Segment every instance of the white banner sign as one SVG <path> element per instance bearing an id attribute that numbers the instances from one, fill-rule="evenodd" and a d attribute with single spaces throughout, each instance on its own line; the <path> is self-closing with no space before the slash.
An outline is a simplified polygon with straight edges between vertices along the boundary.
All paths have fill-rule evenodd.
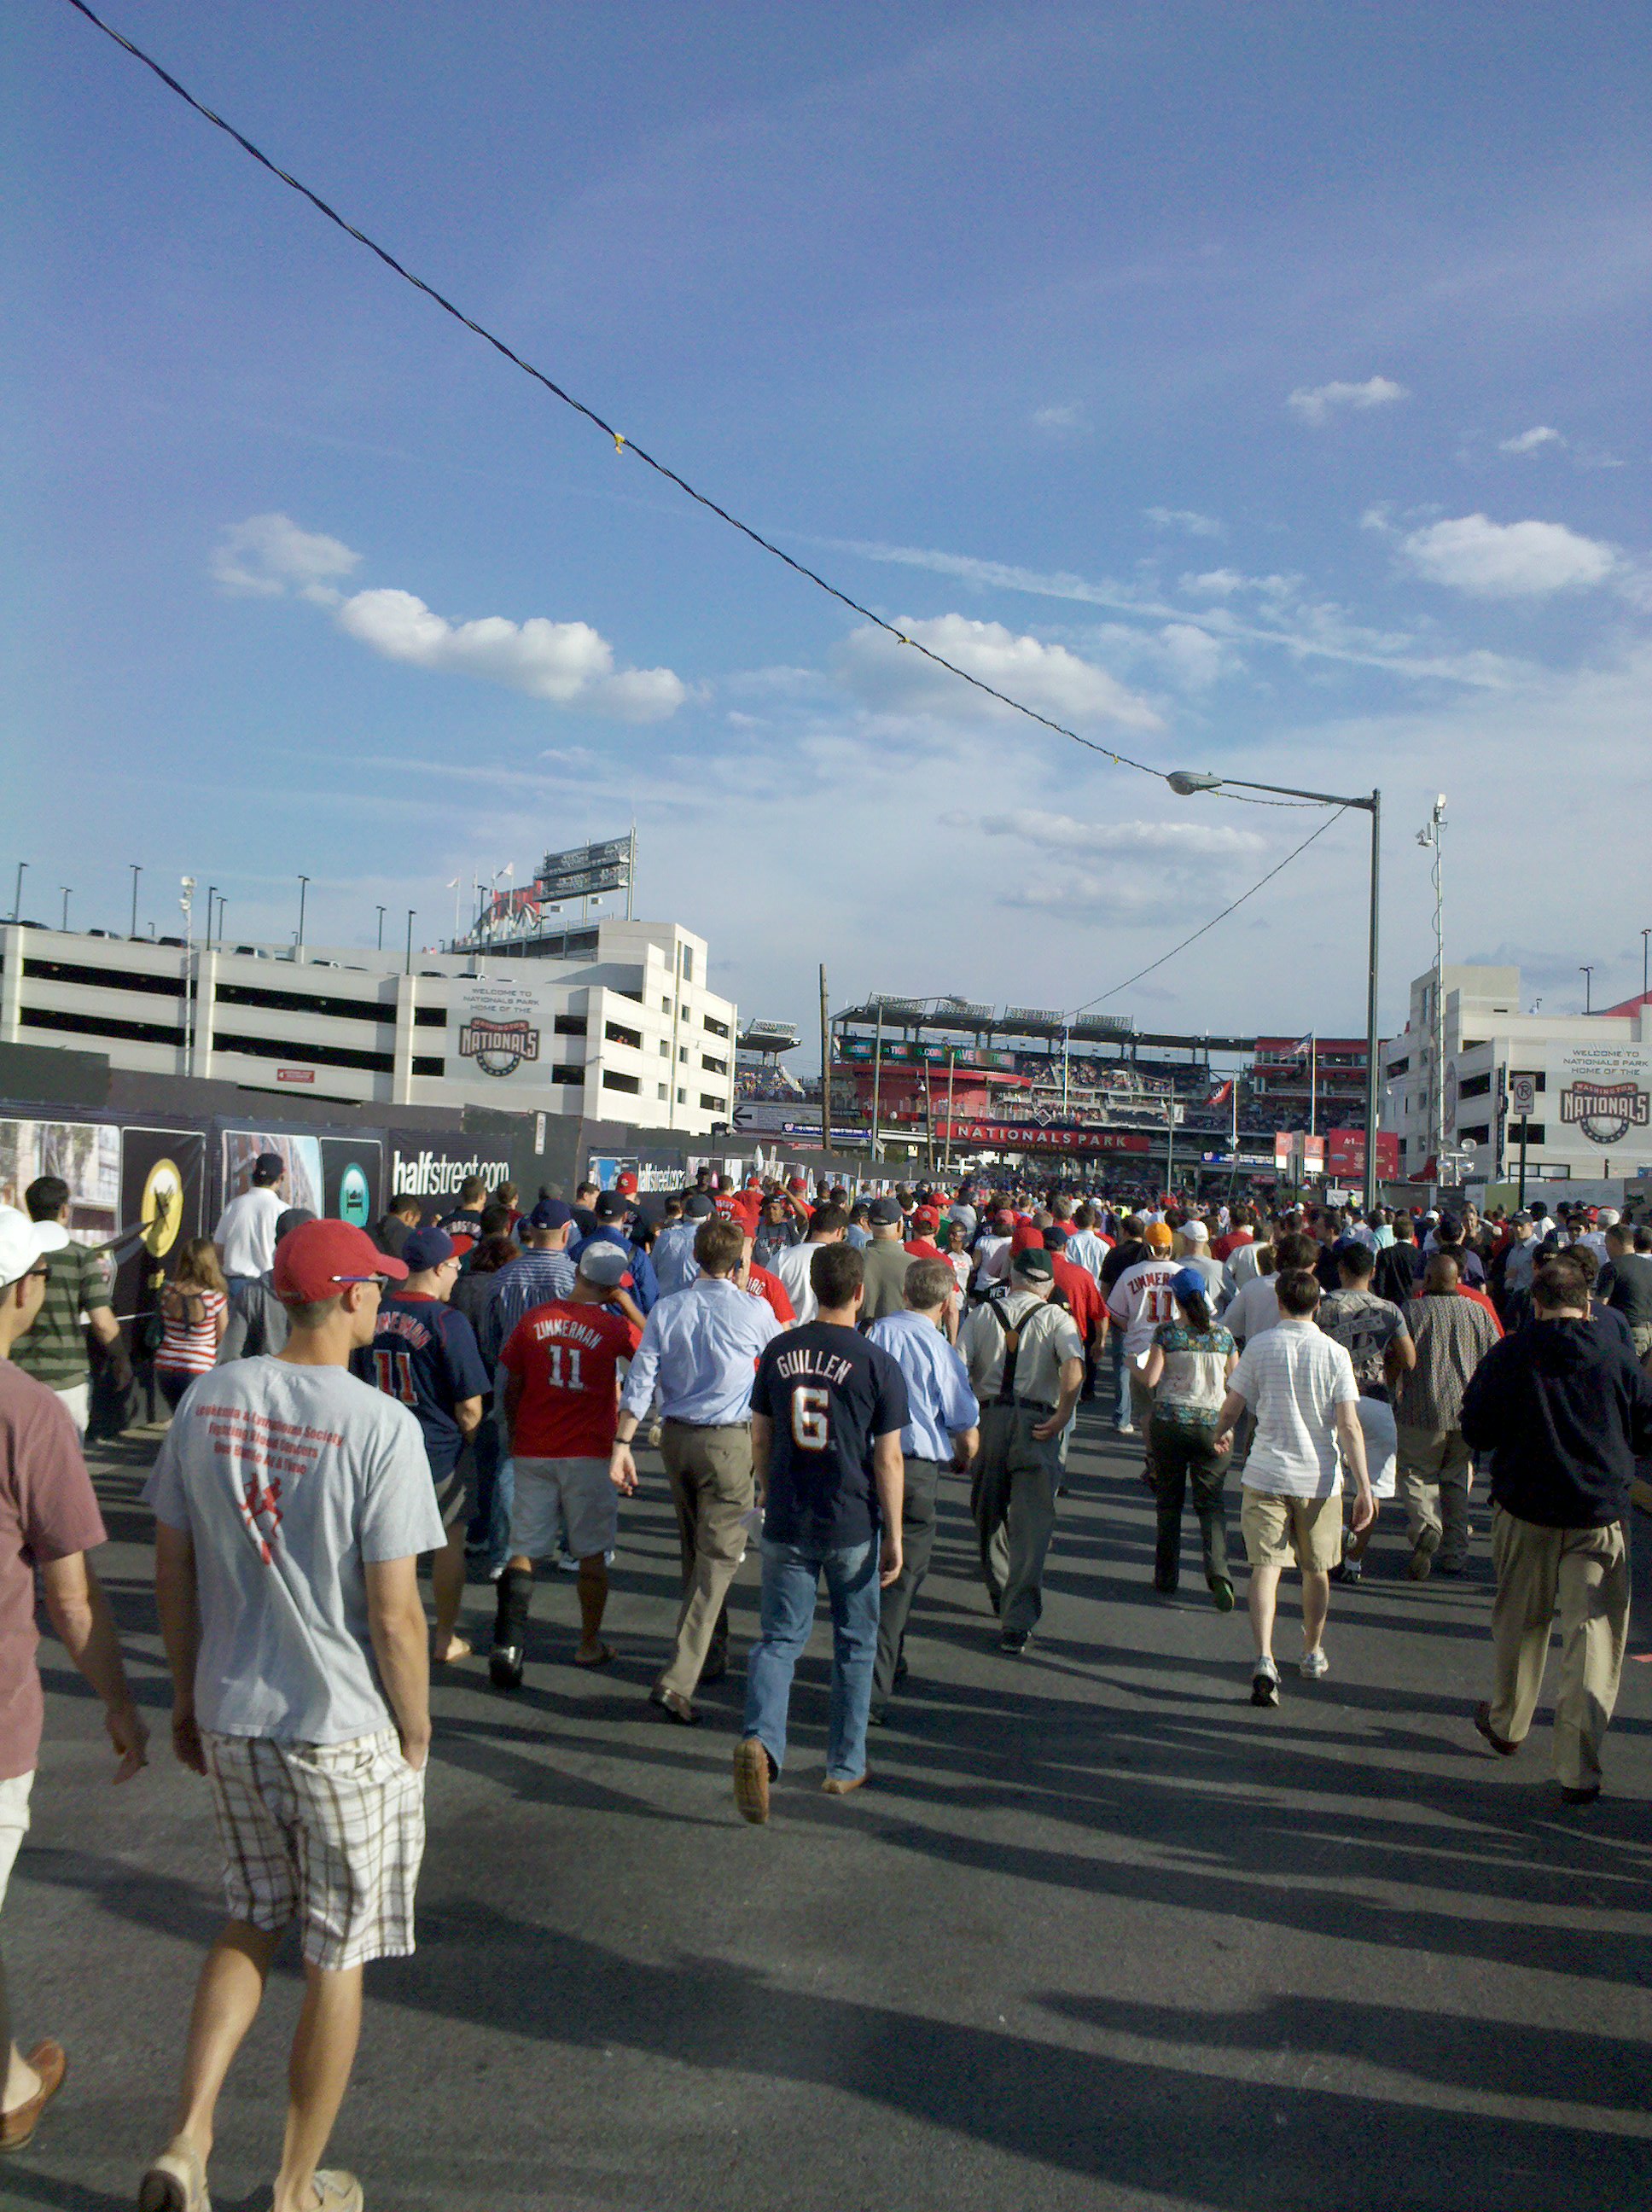
<path id="1" fill-rule="evenodd" d="M 1645 1147 L 1652 1119 L 1652 1049 L 1639 1045 L 1605 1042 L 1567 1044 L 1551 1054 L 1547 1072 L 1547 1094 L 1551 1102 L 1552 1125 L 1607 1152 L 1627 1141 Z"/>
<path id="2" fill-rule="evenodd" d="M 553 995 L 526 981 L 485 980 L 456 982 L 450 996 L 446 1038 L 448 1080 L 467 1082 L 476 1078 L 543 1089 L 548 1082 L 555 1032 Z"/>

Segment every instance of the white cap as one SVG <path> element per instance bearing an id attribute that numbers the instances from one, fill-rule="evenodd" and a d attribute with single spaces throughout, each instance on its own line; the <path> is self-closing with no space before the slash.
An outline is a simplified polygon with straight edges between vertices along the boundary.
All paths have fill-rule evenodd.
<path id="1" fill-rule="evenodd" d="M 1598 1210 L 1597 1219 L 1598 1226 L 1602 1230 L 1618 1225 L 1621 1218 L 1618 1210 L 1610 1206 L 1603 1206 Z"/>
<path id="2" fill-rule="evenodd" d="M 32 1222 L 25 1213 L 13 1207 L 0 1207 L 0 1288 L 10 1285 L 28 1273 L 40 1256 L 64 1247 L 70 1241 L 67 1229 L 57 1222 Z"/>
<path id="3" fill-rule="evenodd" d="M 1206 1224 L 1201 1219 L 1189 1218 L 1181 1224 L 1181 1234 L 1185 1243 L 1196 1243 L 1207 1242 L 1209 1232 Z"/>

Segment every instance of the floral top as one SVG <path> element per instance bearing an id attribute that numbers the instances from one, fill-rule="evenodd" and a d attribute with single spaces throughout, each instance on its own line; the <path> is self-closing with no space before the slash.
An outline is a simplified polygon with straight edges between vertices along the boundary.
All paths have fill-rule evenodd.
<path id="1" fill-rule="evenodd" d="M 1159 1324 L 1152 1343 L 1163 1355 L 1163 1372 L 1154 1401 L 1154 1416 L 1182 1426 L 1214 1427 L 1226 1390 L 1226 1365 L 1236 1349 L 1235 1340 L 1226 1328 L 1215 1323 L 1204 1334 L 1194 1333 L 1179 1317 Z"/>

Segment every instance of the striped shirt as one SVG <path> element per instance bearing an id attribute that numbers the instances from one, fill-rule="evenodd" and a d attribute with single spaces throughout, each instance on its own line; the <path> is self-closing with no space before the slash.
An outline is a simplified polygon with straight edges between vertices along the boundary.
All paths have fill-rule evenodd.
<path id="1" fill-rule="evenodd" d="M 170 1371 L 199 1375 L 210 1371 L 216 1363 L 218 1340 L 217 1317 L 227 1310 L 228 1301 L 225 1294 L 216 1290 L 173 1285 L 162 1295 L 163 1340 L 155 1356 L 155 1366 Z"/>

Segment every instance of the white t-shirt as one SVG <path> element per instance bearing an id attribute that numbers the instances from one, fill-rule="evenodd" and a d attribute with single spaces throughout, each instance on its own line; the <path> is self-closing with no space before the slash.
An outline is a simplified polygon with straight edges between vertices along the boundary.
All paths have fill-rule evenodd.
<path id="1" fill-rule="evenodd" d="M 410 1408 L 340 1368 L 301 1366 L 260 1356 L 216 1368 L 194 1382 L 173 1418 L 143 1494 L 160 1521 L 191 1536 L 202 1627 L 195 1688 L 199 1726 L 216 1733 L 320 1743 L 349 1741 L 393 1725 L 372 1655 L 363 1567 L 441 1548 L 446 1540 L 421 1431 Z"/>
<path id="2" fill-rule="evenodd" d="M 1221 1318 L 1242 1346 L 1272 1329 L 1279 1321 L 1275 1277 L 1254 1276 L 1244 1283 L 1224 1311 Z"/>
<path id="3" fill-rule="evenodd" d="M 1358 1414 L 1364 1439 L 1368 1474 L 1375 1498 L 1391 1499 L 1396 1495 L 1397 1459 L 1397 1425 L 1392 1405 L 1385 1401 L 1362 1395 L 1358 1402 Z"/>
<path id="4" fill-rule="evenodd" d="M 224 1210 L 212 1235 L 222 1251 L 223 1273 L 229 1277 L 257 1278 L 270 1271 L 276 1242 L 276 1226 L 288 1203 L 271 1186 L 258 1186 L 232 1200 Z"/>
<path id="5" fill-rule="evenodd" d="M 813 1256 L 823 1246 L 807 1242 L 787 1248 L 774 1255 L 769 1269 L 784 1285 L 799 1324 L 813 1322 L 818 1311 L 818 1304 L 812 1287 L 810 1272 Z"/>
<path id="6" fill-rule="evenodd" d="M 1230 1253 L 1224 1266 L 1224 1284 L 1230 1291 L 1236 1294 L 1244 1283 L 1255 1278 L 1259 1271 L 1260 1247 L 1254 1240 L 1235 1247 Z"/>
<path id="7" fill-rule="evenodd" d="M 1341 1472 L 1335 1421 L 1337 1406 L 1360 1403 L 1351 1362 L 1345 1349 L 1324 1334 L 1311 1319 L 1287 1318 L 1247 1346 L 1230 1381 L 1230 1389 L 1242 1396 L 1255 1418 L 1256 1429 L 1242 1480 L 1242 1486 L 1274 1495 L 1324 1498 L 1341 1490 Z"/>
<path id="8" fill-rule="evenodd" d="M 981 1238 L 975 1245 L 974 1256 L 976 1263 L 975 1286 L 983 1290 L 994 1283 L 1008 1280 L 1011 1237 L 995 1233 Z"/>
<path id="9" fill-rule="evenodd" d="M 1174 1317 L 1175 1307 L 1169 1285 L 1181 1267 L 1172 1260 L 1150 1257 L 1127 1268 L 1115 1282 L 1107 1304 L 1111 1320 L 1123 1329 L 1125 1358 L 1133 1361 L 1150 1349 L 1154 1332 L 1160 1323 Z"/>

